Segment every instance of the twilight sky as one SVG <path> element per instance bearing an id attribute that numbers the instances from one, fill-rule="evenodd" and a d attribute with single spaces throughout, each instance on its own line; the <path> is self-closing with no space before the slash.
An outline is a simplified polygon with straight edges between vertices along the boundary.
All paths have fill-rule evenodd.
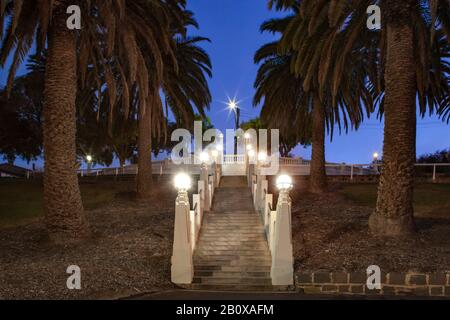
<path id="1" fill-rule="evenodd" d="M 209 114 L 214 125 L 219 129 L 234 128 L 234 117 L 229 114 L 224 103 L 230 97 L 241 101 L 242 114 L 241 119 L 245 121 L 258 116 L 260 108 L 252 108 L 252 98 L 254 93 L 253 84 L 258 67 L 253 63 L 253 56 L 256 50 L 263 44 L 273 40 L 272 35 L 259 33 L 259 26 L 264 20 L 284 14 L 267 10 L 266 0 L 190 0 L 188 8 L 194 12 L 201 28 L 190 33 L 210 38 L 212 42 L 203 46 L 211 56 L 213 67 L 213 77 L 210 81 L 210 87 L 213 97 L 213 101 Z M 335 135 L 333 142 L 328 139 L 326 149 L 327 161 L 334 162 L 359 163 L 369 163 L 372 159 L 372 154 L 376 151 L 382 154 L 383 126 L 373 115 L 373 119 L 367 120 L 357 132 L 351 132 L 347 135 Z M 444 123 L 435 117 L 428 117 L 418 120 L 417 141 L 417 151 L 418 155 L 450 147 L 450 126 Z M 297 147 L 294 154 L 310 159 L 310 148 L 309 148 Z M 0 69 L 0 86 L 4 85 L 6 77 L 5 70 Z M 20 161 L 16 161 L 20 165 L 27 165 Z"/>

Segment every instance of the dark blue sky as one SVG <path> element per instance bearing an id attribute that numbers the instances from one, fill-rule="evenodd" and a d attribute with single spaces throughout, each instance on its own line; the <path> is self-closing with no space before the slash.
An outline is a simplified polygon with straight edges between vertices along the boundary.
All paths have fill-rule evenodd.
<path id="1" fill-rule="evenodd" d="M 243 122 L 259 115 L 259 108 L 252 108 L 252 98 L 254 93 L 253 84 L 257 69 L 253 62 L 253 56 L 256 50 L 263 44 L 273 40 L 271 35 L 259 33 L 259 26 L 265 20 L 283 14 L 267 10 L 267 0 L 189 0 L 189 9 L 195 12 L 198 21 L 200 25 L 200 29 L 192 33 L 210 38 L 212 42 L 203 46 L 211 56 L 213 67 L 213 77 L 210 82 L 213 101 L 209 114 L 215 126 L 220 129 L 234 128 L 234 119 L 225 109 L 224 101 L 229 97 L 236 97 L 241 103 Z M 374 151 L 382 152 L 383 130 L 382 123 L 374 119 L 365 122 L 357 132 L 351 132 L 347 135 L 335 135 L 333 142 L 327 141 L 327 160 L 331 162 L 368 163 L 372 160 L 372 155 Z M 427 117 L 423 120 L 419 119 L 417 134 L 417 151 L 418 155 L 450 147 L 450 127 L 435 117 Z M 296 154 L 310 159 L 310 148 L 305 149 L 300 147 L 295 150 Z M 4 70 L 0 70 L 0 85 L 4 84 L 6 76 Z"/>

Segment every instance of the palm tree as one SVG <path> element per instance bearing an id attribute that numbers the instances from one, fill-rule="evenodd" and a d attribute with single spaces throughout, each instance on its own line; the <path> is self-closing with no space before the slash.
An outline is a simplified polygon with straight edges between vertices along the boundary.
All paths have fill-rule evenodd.
<path id="1" fill-rule="evenodd" d="M 297 128 L 300 132 L 294 133 L 305 139 L 310 137 L 312 142 L 312 155 L 310 181 L 311 192 L 322 193 L 327 190 L 327 184 L 325 164 L 325 129 L 329 132 L 332 138 L 335 124 L 341 130 L 342 125 L 346 131 L 351 127 L 357 129 L 364 117 L 364 110 L 370 115 L 373 105 L 370 91 L 366 87 L 367 69 L 361 52 L 356 51 L 352 53 L 352 59 L 346 63 L 347 68 L 339 75 L 340 81 L 336 87 L 332 87 L 332 83 L 322 72 L 321 57 L 332 55 L 324 39 L 337 31 L 326 25 L 320 26 L 322 32 L 316 37 L 303 35 L 301 44 L 294 48 L 290 44 L 296 36 L 292 34 L 292 24 L 300 24 L 304 29 L 307 25 L 307 21 L 300 13 L 301 6 L 294 0 L 288 8 L 294 13 L 283 19 L 271 20 L 262 25 L 262 31 L 282 33 L 282 39 L 260 49 L 255 58 L 256 62 L 264 61 L 259 70 L 256 84 L 257 90 L 255 102 L 258 103 L 264 95 L 265 100 L 262 111 L 263 117 L 282 128 Z M 299 34 L 308 34 L 308 30 L 303 30 Z"/>
<path id="2" fill-rule="evenodd" d="M 195 108 L 205 118 L 204 109 L 208 107 L 211 101 L 211 96 L 208 85 L 207 76 L 211 77 L 211 62 L 207 53 L 197 45 L 201 42 L 210 40 L 200 37 L 186 37 L 175 30 L 172 43 L 176 64 L 171 63 L 172 57 L 167 56 L 164 71 L 161 81 L 150 79 L 151 92 L 147 105 L 147 110 L 144 114 L 140 113 L 138 146 L 139 154 L 138 162 L 137 195 L 138 199 L 145 200 L 151 198 L 152 182 L 152 166 L 151 162 L 152 136 L 159 140 L 166 132 L 167 117 L 170 110 L 179 126 L 183 125 L 188 129 L 192 127 L 195 116 Z M 197 26 L 191 12 L 185 10 L 183 27 L 192 26 Z M 161 97 L 160 92 L 164 97 L 164 105 Z"/>
<path id="3" fill-rule="evenodd" d="M 298 50 L 304 43 L 305 33 L 312 37 L 323 33 L 321 26 L 326 23 L 344 37 L 345 41 L 332 33 L 323 39 L 326 46 L 337 53 L 338 59 L 332 62 L 334 58 L 321 58 L 322 79 L 332 77 L 333 94 L 341 80 L 339 75 L 345 68 L 345 63 L 355 50 L 367 51 L 367 64 L 374 86 L 373 91 L 377 95 L 381 113 L 385 116 L 385 137 L 383 155 L 384 165 L 380 180 L 376 210 L 369 222 L 371 230 L 376 234 L 393 236 L 409 234 L 414 231 L 414 225 L 412 201 L 414 177 L 416 118 L 416 96 L 422 116 L 428 110 L 432 112 L 448 99 L 448 72 L 445 76 L 442 57 L 448 49 L 443 46 L 442 38 L 450 35 L 450 4 L 446 0 L 426 1 L 411 0 L 401 1 L 376 1 L 382 6 L 383 22 L 381 32 L 369 32 L 366 26 L 367 17 L 366 12 L 368 6 L 374 4 L 373 1 L 359 1 L 349 2 L 344 0 L 324 1 L 301 1 L 301 13 L 289 27 L 290 37 L 285 38 L 285 45 Z M 282 8 L 292 2 L 287 0 L 275 0 L 270 3 Z M 322 88 L 325 82 L 320 81 Z"/>
<path id="4" fill-rule="evenodd" d="M 69 241 L 84 238 L 90 233 L 84 212 L 79 189 L 76 171 L 76 111 L 77 81 L 84 85 L 89 65 L 94 68 L 93 72 L 99 74 L 98 69 L 102 65 L 106 75 L 111 100 L 110 106 L 114 105 L 115 80 L 120 81 L 126 88 L 135 84 L 142 88 L 147 86 L 148 71 L 145 67 L 140 48 L 144 47 L 154 56 L 155 68 L 158 74 L 162 74 L 161 56 L 170 52 L 169 39 L 169 12 L 165 2 L 137 0 L 133 1 L 119 0 L 113 5 L 108 1 L 76 1 L 82 10 L 83 26 L 82 31 L 71 31 L 66 26 L 67 8 L 74 1 L 63 0 L 59 1 L 45 0 L 37 2 L 29 1 L 0 0 L 0 36 L 3 40 L 0 49 L 0 66 L 4 67 L 7 58 L 12 54 L 12 62 L 8 79 L 8 89 L 12 88 L 15 72 L 35 42 L 37 53 L 41 53 L 47 45 L 48 53 L 45 74 L 45 84 L 43 111 L 43 138 L 45 167 L 44 182 L 44 206 L 46 214 L 46 224 L 50 237 L 55 241 Z M 121 69 L 121 79 L 114 79 L 111 75 L 111 67 Z M 8 26 L 4 30 L 5 21 Z"/>

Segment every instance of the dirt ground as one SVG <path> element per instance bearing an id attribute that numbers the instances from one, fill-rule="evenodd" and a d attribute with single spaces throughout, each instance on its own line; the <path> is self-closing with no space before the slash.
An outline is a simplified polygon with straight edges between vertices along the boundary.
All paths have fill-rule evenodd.
<path id="1" fill-rule="evenodd" d="M 93 238 L 77 245 L 55 246 L 47 240 L 43 222 L 39 220 L 20 227 L 0 229 L 0 299 L 79 299 L 114 298 L 175 288 L 170 282 L 170 261 L 173 237 L 174 205 L 176 195 L 168 179 L 155 185 L 154 201 L 147 203 L 136 203 L 128 193 L 121 193 L 108 205 L 87 212 L 93 231 Z M 450 219 L 433 219 L 421 218 L 417 220 L 419 231 L 417 236 L 411 239 L 393 240 L 378 238 L 368 233 L 367 222 L 373 208 L 358 205 L 344 197 L 339 191 L 339 185 L 332 185 L 332 192 L 322 196 L 313 195 L 306 192 L 300 181 L 293 193 L 293 236 L 296 271 L 364 271 L 369 265 L 378 264 L 385 272 L 414 270 L 428 272 L 450 270 Z M 66 270 L 69 265 L 78 265 L 82 272 L 82 291 L 68 291 L 66 285 L 67 276 Z"/>
<path id="2" fill-rule="evenodd" d="M 176 195 L 167 181 L 159 183 L 154 195 L 154 201 L 147 203 L 135 203 L 129 194 L 119 194 L 113 202 L 104 207 L 87 212 L 93 233 L 92 239 L 76 245 L 68 246 L 57 246 L 50 243 L 46 238 L 44 226 L 41 219 L 25 226 L 0 230 L 0 299 L 46 299 L 111 298 L 137 294 L 144 292 L 173 288 L 170 282 L 170 258 L 172 251 L 174 211 L 174 200 Z M 82 282 L 82 290 L 69 291 L 66 286 L 67 275 L 66 270 L 69 265 L 76 265 L 81 268 Z"/>
<path id="3" fill-rule="evenodd" d="M 415 217 L 418 231 L 416 237 L 404 239 L 389 239 L 377 237 L 371 234 L 368 229 L 368 219 L 374 208 L 367 206 L 360 206 L 349 200 L 340 193 L 342 185 L 336 184 L 331 184 L 329 193 L 324 195 L 317 195 L 309 194 L 305 189 L 299 188 L 292 194 L 293 204 L 292 214 L 293 222 L 293 239 L 296 270 L 305 272 L 312 271 L 364 271 L 369 265 L 379 265 L 384 272 L 414 271 L 429 272 L 450 270 L 450 216 L 437 218 Z M 304 182 L 299 183 L 304 186 Z"/>

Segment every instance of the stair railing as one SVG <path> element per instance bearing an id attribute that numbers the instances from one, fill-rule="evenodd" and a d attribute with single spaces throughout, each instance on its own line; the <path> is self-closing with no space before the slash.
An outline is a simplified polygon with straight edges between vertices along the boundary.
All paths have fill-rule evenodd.
<path id="1" fill-rule="evenodd" d="M 193 209 L 191 209 L 188 192 L 189 186 L 179 188 L 175 206 L 174 240 L 173 247 L 173 254 L 171 260 L 171 281 L 176 284 L 188 284 L 192 283 L 194 274 L 193 259 L 193 253 L 196 247 L 203 221 L 204 213 L 210 211 L 215 188 L 218 187 L 217 178 L 220 182 L 220 171 L 215 163 L 212 167 L 214 171 L 212 175 L 208 175 L 208 166 L 202 166 L 202 172 L 200 180 L 197 183 L 197 194 L 192 194 Z"/>
<path id="2" fill-rule="evenodd" d="M 280 188 L 277 206 L 274 208 L 273 195 L 268 193 L 268 182 L 265 176 L 257 174 L 251 177 L 252 192 L 255 209 L 260 215 L 264 225 L 264 230 L 272 258 L 271 273 L 272 285 L 293 285 L 293 258 L 291 209 L 291 200 L 289 194 L 290 188 Z"/>

